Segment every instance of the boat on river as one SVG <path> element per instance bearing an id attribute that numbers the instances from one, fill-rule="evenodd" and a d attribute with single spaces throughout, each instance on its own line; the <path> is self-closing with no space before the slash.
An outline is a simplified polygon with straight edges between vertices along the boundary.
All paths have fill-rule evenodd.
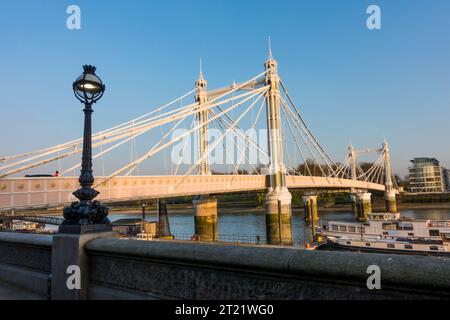
<path id="1" fill-rule="evenodd" d="M 367 222 L 353 222 L 331 221 L 325 226 L 319 229 L 319 235 L 323 238 L 325 242 L 319 249 L 347 250 L 365 252 L 397 253 L 406 254 L 437 255 L 450 256 L 450 220 L 417 220 L 401 217 L 400 214 L 382 213 L 373 213 L 369 215 Z"/>

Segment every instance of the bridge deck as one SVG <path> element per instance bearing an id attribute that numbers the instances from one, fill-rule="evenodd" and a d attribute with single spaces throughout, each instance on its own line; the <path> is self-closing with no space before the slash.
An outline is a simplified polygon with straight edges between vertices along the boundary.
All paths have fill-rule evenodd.
<path id="1" fill-rule="evenodd" d="M 102 184 L 97 188 L 100 193 L 98 200 L 121 201 L 143 198 L 165 198 L 194 195 L 209 194 L 215 194 L 262 190 L 266 189 L 266 183 L 265 176 L 257 175 L 219 175 L 203 176 L 194 175 L 190 176 L 130 176 L 116 177 Z M 0 180 L 0 209 L 47 207 L 70 203 L 77 200 L 71 193 L 79 187 L 78 178 L 74 177 L 50 177 L 48 178 L 10 178 Z M 384 191 L 384 185 L 377 184 L 354 180 L 320 177 L 298 176 L 287 176 L 287 184 L 289 189 L 364 189 L 378 191 Z M 98 177 L 95 181 L 103 181 L 104 177 Z"/>

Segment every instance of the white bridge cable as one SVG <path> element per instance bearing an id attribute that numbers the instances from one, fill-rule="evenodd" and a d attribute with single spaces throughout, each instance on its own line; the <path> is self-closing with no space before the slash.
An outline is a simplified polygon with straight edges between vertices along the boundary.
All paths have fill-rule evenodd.
<path id="1" fill-rule="evenodd" d="M 111 135 L 132 134 L 134 130 L 138 130 L 149 127 L 150 128 L 165 124 L 166 123 L 174 121 L 183 116 L 184 113 L 195 113 L 198 104 L 194 103 L 187 106 L 173 110 L 157 116 L 137 122 L 133 120 L 101 132 L 93 136 L 93 142 L 102 139 L 103 141 Z M 38 151 L 32 152 L 27 154 L 37 154 L 36 156 L 0 167 L 0 171 L 24 163 L 70 148 L 76 149 L 82 143 L 82 139 L 78 139 L 73 141 L 53 147 L 44 149 L 46 152 L 37 155 Z M 54 157 L 49 161 L 45 160 L 36 164 L 38 165 L 32 164 L 30 168 L 34 167 L 60 159 L 60 157 Z M 179 98 L 166 105 L 145 115 L 146 116 L 150 115 L 170 105 L 179 100 Z M 229 94 L 229 91 L 211 101 L 213 102 Z M 243 83 L 242 85 L 229 90 L 234 91 L 241 89 L 240 88 L 248 83 Z M 249 92 L 245 92 L 247 93 L 234 97 L 238 99 L 249 94 Z M 233 97 L 220 103 L 226 103 L 235 99 Z M 145 116 L 142 116 L 136 119 L 141 119 Z M 70 151 L 69 155 L 76 154 L 71 152 Z M 175 116 L 167 117 L 174 114 L 175 112 Z M 254 80 L 254 79 L 247 81 L 250 82 Z M 80 148 L 78 152 L 82 152 Z M 150 121 L 154 121 L 149 124 Z"/>
<path id="2" fill-rule="evenodd" d="M 252 125 L 250 126 L 250 130 L 255 130 L 256 126 L 261 114 L 264 107 L 264 102 L 267 97 L 267 94 L 266 94 L 263 99 L 255 117 L 253 113 L 254 109 L 252 107 Z M 257 170 L 253 164 L 251 162 L 249 158 L 247 158 L 247 160 L 254 172 L 257 172 Z M 241 158 L 238 164 L 239 166 L 243 160 L 244 155 L 246 158 L 246 154 L 245 149 L 243 154 L 242 152 Z M 237 174 L 237 171 L 235 170 L 234 174 Z M 249 146 L 249 154 L 250 152 L 250 144 Z M 247 135 L 249 138 L 251 137 Z M 255 138 L 258 139 L 258 138 L 259 137 Z"/>
<path id="3" fill-rule="evenodd" d="M 383 163 L 379 163 L 379 164 L 373 166 L 374 170 L 367 176 L 365 181 L 368 182 L 378 183 L 377 182 L 377 180 L 380 174 L 384 169 L 384 167 Z"/>
<path id="4" fill-rule="evenodd" d="M 183 118 L 178 121 L 178 122 L 174 124 L 170 130 L 166 132 L 158 142 L 154 145 L 150 151 L 151 152 L 161 145 L 161 144 L 174 130 L 178 128 L 178 126 L 187 118 Z M 131 167 L 130 172 L 140 164 L 138 162 L 136 165 Z M 137 161 L 137 156 L 136 159 Z"/>
<path id="5" fill-rule="evenodd" d="M 234 159 L 230 159 L 234 167 L 233 175 L 237 175 L 240 167 L 244 158 L 248 161 L 250 169 L 251 169 L 255 172 L 257 172 L 256 168 L 251 162 L 249 157 L 247 156 L 245 148 L 248 143 L 253 143 L 250 141 L 251 137 L 247 134 L 241 131 L 243 131 L 234 120 L 229 117 L 225 114 L 232 122 L 234 126 L 233 127 L 225 120 L 219 117 L 216 121 L 224 133 L 228 128 L 233 128 L 234 133 L 236 133 L 236 137 L 243 143 L 243 147 L 244 149 L 237 163 L 234 165 Z M 257 118 L 259 118 L 259 114 L 260 114 L 264 105 L 264 99 L 259 107 L 258 114 Z M 252 129 L 256 125 L 257 119 L 252 122 Z M 211 109 L 211 114 L 216 114 Z M 228 151 L 227 153 L 225 149 L 226 154 L 229 159 Z M 255 108 L 250 109 L 253 111 Z M 242 137 L 244 134 L 245 138 Z M 237 128 L 238 130 L 234 129 Z"/>
<path id="6" fill-rule="evenodd" d="M 351 175 L 348 173 L 350 169 L 350 157 L 347 155 L 342 164 L 338 168 L 335 173 L 335 177 L 340 178 L 347 178 Z"/>
<path id="7" fill-rule="evenodd" d="M 298 127 L 296 122 L 295 121 L 296 118 L 294 116 L 288 105 L 287 105 L 283 99 L 281 99 L 282 103 L 282 105 L 285 109 L 287 112 L 288 110 L 287 114 L 291 113 L 290 117 L 288 117 L 292 122 L 297 130 L 305 145 L 311 155 L 313 159 L 313 164 L 318 164 L 318 166 L 324 177 L 327 177 L 322 167 L 315 156 L 314 152 L 311 149 L 304 135 Z M 313 175 L 315 175 L 315 172 L 313 172 Z"/>
<path id="8" fill-rule="evenodd" d="M 39 161 L 35 163 L 29 164 L 7 172 L 0 174 L 0 179 L 8 176 L 14 174 L 30 169 L 36 167 L 61 159 L 63 159 L 76 154 L 82 152 L 82 149 L 76 149 L 72 151 L 71 151 L 52 158 Z M 92 148 L 96 148 L 102 144 L 108 143 L 119 140 L 127 136 L 128 135 L 122 135 L 117 137 L 116 137 L 104 140 L 104 141 L 99 142 L 92 145 Z"/>
<path id="9" fill-rule="evenodd" d="M 289 149 L 286 137 L 285 132 L 286 123 L 288 123 L 285 112 L 284 111 L 283 108 L 281 108 L 283 111 L 280 115 L 281 123 L 281 134 L 284 145 L 284 150 L 283 150 L 285 154 L 290 167 L 289 170 L 285 170 L 286 174 L 291 175 L 289 174 L 293 173 L 297 175 L 301 175 L 301 173 L 295 170 L 295 166 L 294 166 L 290 156 Z M 284 164 L 285 168 L 289 167 Z M 283 114 L 284 116 L 284 120 L 286 121 L 283 121 Z"/>
<path id="10" fill-rule="evenodd" d="M 217 145 L 222 142 L 222 141 L 230 132 L 234 130 L 235 127 L 242 119 L 256 104 L 260 99 L 265 96 L 261 93 L 258 98 L 247 107 L 244 112 L 240 114 L 240 115 L 232 125 L 231 127 L 227 128 L 225 132 L 210 146 L 208 148 L 206 154 L 202 154 L 202 157 L 195 162 L 188 170 L 184 175 L 183 179 L 175 186 L 174 191 L 182 184 L 183 184 L 188 175 L 208 156 L 211 154 L 212 150 L 214 150 Z M 224 114 L 214 115 L 214 119 L 215 118 L 219 117 Z M 224 112 L 227 112 L 234 109 L 229 108 Z"/>
<path id="11" fill-rule="evenodd" d="M 130 144 L 130 162 L 134 161 L 133 160 L 133 159 L 137 159 L 136 150 L 136 139 L 134 135 L 133 134 Z M 133 168 L 132 170 L 128 171 L 125 175 L 125 176 L 129 176 L 132 172 L 135 169 Z M 134 134 L 134 129 L 133 132 Z"/>
<path id="12" fill-rule="evenodd" d="M 305 175 L 306 177 L 306 171 L 308 171 L 309 175 L 312 176 L 313 176 L 310 170 L 308 165 L 307 160 L 304 155 L 304 154 L 299 145 L 298 142 L 297 138 L 292 129 L 291 124 L 288 119 L 288 116 L 286 110 L 285 112 L 285 107 L 282 103 L 282 109 L 281 107 L 282 112 L 285 116 L 286 121 L 288 125 L 288 127 L 292 135 L 298 151 L 301 156 L 302 157 L 305 168 L 304 176 Z"/>
<path id="13" fill-rule="evenodd" d="M 94 148 L 102 144 L 109 143 L 126 137 L 131 134 L 134 130 L 149 129 L 169 123 L 185 117 L 189 115 L 194 114 L 198 112 L 197 108 L 202 106 L 206 108 L 209 104 L 209 102 L 198 106 L 194 105 L 193 107 L 189 107 L 189 109 L 164 119 L 158 120 L 152 123 L 141 126 L 137 126 L 133 128 L 133 130 L 128 130 L 120 135 L 108 139 L 104 139 L 106 137 L 101 137 L 105 140 L 103 140 L 97 143 L 93 144 L 93 148 Z M 0 175 L 0 179 L 1 178 L 20 172 L 61 159 L 78 153 L 82 151 L 82 149 L 75 149 L 74 151 L 63 154 L 63 155 L 44 160 L 31 164 L 27 165 Z M 219 105 L 227 103 L 235 99 L 239 99 L 243 97 L 251 95 L 255 91 L 250 91 L 242 94 L 233 98 L 218 102 L 216 103 Z M 255 90 L 262 89 L 260 88 Z"/>
<path id="14" fill-rule="evenodd" d="M 178 174 L 178 171 L 182 163 L 182 159 L 177 165 L 173 174 L 176 175 Z M 183 154 L 185 151 L 186 147 L 188 140 L 189 139 L 184 139 L 183 143 L 182 152 Z M 193 128 L 195 121 L 195 117 L 192 117 L 192 118 L 189 130 L 191 130 Z"/>
<path id="15" fill-rule="evenodd" d="M 232 165 L 236 171 L 237 166 L 238 165 L 234 163 L 234 159 L 231 158 L 228 152 L 226 152 L 227 149 L 226 148 L 225 141 L 223 141 L 222 146 L 223 146 L 223 150 L 225 150 L 225 154 L 226 161 L 230 161 L 230 166 L 229 164 L 228 169 L 230 169 Z M 218 130 L 225 131 L 225 130 L 217 120 L 216 121 L 211 123 L 214 129 Z M 210 110 L 209 114 L 210 114 L 214 115 Z M 217 122 L 217 126 L 216 124 Z M 228 172 L 230 172 L 229 170 Z"/>
<path id="16" fill-rule="evenodd" d="M 77 144 L 73 144 L 66 147 L 62 147 L 28 158 L 12 163 L 5 165 L 0 167 L 0 170 L 2 170 L 35 160 L 54 153 L 71 148 L 75 151 L 76 150 L 78 152 L 72 152 L 66 153 L 61 156 L 57 156 L 49 159 L 51 161 L 44 160 L 21 168 L 28 169 L 57 160 L 64 158 L 68 155 L 72 155 L 82 151 L 82 148 L 77 148 L 81 143 Z M 146 128 L 150 129 L 158 125 L 157 121 L 153 122 L 144 126 L 137 126 L 130 129 L 129 130 L 114 132 L 112 139 L 107 134 L 98 135 L 92 142 L 100 139 L 102 140 L 94 145 L 96 146 L 120 139 L 134 133 L 137 130 L 146 129 Z M 176 117 L 181 117 L 183 113 L 179 113 Z M 194 110 L 192 107 L 187 112 Z M 8 172 L 7 175 L 11 175 Z M 17 172 L 24 171 L 21 170 Z M 0 176 L 1 178 L 5 176 Z"/>
<path id="17" fill-rule="evenodd" d="M 245 142 L 243 143 L 249 142 L 251 147 L 255 148 L 255 152 L 259 152 L 259 154 L 265 156 L 266 160 L 270 161 L 270 158 L 262 147 L 256 142 L 244 131 L 240 128 L 237 129 L 239 130 L 235 130 L 236 136 L 240 141 Z M 227 127 L 231 126 L 229 122 L 223 118 L 219 118 L 218 121 L 219 121 Z M 238 127 L 238 126 L 233 119 L 231 119 L 231 123 Z"/>
<path id="18" fill-rule="evenodd" d="M 364 171 L 359 164 L 356 165 L 357 173 L 357 180 L 359 176 L 364 176 L 365 172 Z M 351 170 L 350 168 L 349 170 Z"/>
<path id="19" fill-rule="evenodd" d="M 184 117 L 192 114 L 196 114 L 199 110 L 203 109 L 207 109 L 211 107 L 211 105 L 217 100 L 211 100 L 213 101 L 208 101 L 202 104 L 195 103 L 183 108 L 177 109 L 161 115 L 151 119 L 156 121 L 149 124 L 138 123 L 134 128 L 137 129 L 145 128 L 149 126 L 153 128 L 154 127 L 158 127 L 177 120 Z M 217 102 L 217 105 L 222 105 L 242 98 L 251 95 L 253 91 L 249 91 L 233 97 Z M 176 113 L 175 115 L 171 115 L 172 113 Z M 146 123 L 149 120 L 145 120 Z M 128 130 L 124 132 L 132 131 Z M 223 95 L 226 96 L 227 94 Z"/>
<path id="20" fill-rule="evenodd" d="M 149 152 L 136 161 L 135 163 L 139 163 L 147 159 L 158 152 L 163 150 L 177 141 L 189 135 L 205 125 L 206 125 L 221 116 L 223 114 L 219 114 L 211 118 L 206 121 L 205 124 L 201 124 L 193 128 L 187 132 L 179 136 L 157 149 L 152 148 Z M 233 105 L 224 111 L 225 112 L 232 110 L 242 104 L 246 102 L 264 90 L 267 90 L 267 87 L 265 87 L 260 89 L 254 90 L 256 92 L 252 96 L 248 97 L 242 101 Z M 118 170 L 110 176 L 103 182 L 105 182 L 109 180 L 113 177 L 122 172 L 124 168 L 131 167 L 136 164 L 132 163 Z"/>
<path id="21" fill-rule="evenodd" d="M 2 157 L 0 158 L 0 162 L 3 162 L 19 158 L 27 157 L 27 156 L 40 153 L 44 153 L 50 151 L 61 148 L 65 149 L 73 147 L 74 144 L 77 145 L 82 143 L 83 138 L 79 138 L 74 140 L 61 144 L 50 147 L 45 148 L 29 152 L 15 155 Z M 99 132 L 92 135 L 93 139 L 104 134 L 108 132 L 122 127 L 136 121 L 146 117 L 150 115 L 166 108 L 184 98 L 194 93 L 197 89 L 194 89 L 189 92 L 178 98 L 150 112 L 139 117 L 124 123 L 120 124 L 108 129 Z"/>
<path id="22" fill-rule="evenodd" d="M 154 127 L 161 126 L 165 124 L 194 113 L 197 106 L 193 104 L 167 112 L 158 116 L 138 122 L 135 122 L 164 109 L 178 101 L 195 92 L 195 90 L 191 90 L 190 92 L 157 109 L 130 121 L 124 123 L 102 131 L 93 135 L 93 142 L 100 140 L 100 142 L 93 144 L 93 148 L 114 141 L 131 136 L 133 140 L 135 131 L 142 132 L 141 129 L 150 129 Z M 0 168 L 5 169 L 15 166 L 58 152 L 71 148 L 73 151 L 47 159 L 36 162 L 5 173 L 0 176 L 0 178 L 42 165 L 74 155 L 82 151 L 78 146 L 82 143 L 82 139 L 78 139 L 60 145 L 14 156 L 8 157 L 3 157 L 0 162 L 17 157 L 26 157 L 30 155 L 37 154 L 35 157 L 28 158 L 12 164 L 8 164 Z M 223 94 L 218 96 L 204 104 L 205 107 L 224 97 L 245 87 L 250 83 L 254 83 L 257 79 L 266 74 L 268 70 L 247 81 L 239 85 L 233 87 Z M 253 90 L 237 96 L 234 96 L 230 99 L 217 103 L 218 106 L 246 96 L 252 94 Z M 178 114 L 169 118 L 161 119 L 178 111 Z M 109 147 L 106 152 L 101 152 L 102 157 L 107 152 L 111 150 Z M 154 122 L 148 123 L 153 120 Z"/>
<path id="23" fill-rule="evenodd" d="M 221 118 L 220 118 L 216 120 L 217 125 L 221 128 L 221 130 L 224 132 L 229 128 L 232 126 Z M 226 153 L 234 168 L 233 173 L 234 176 L 238 171 L 240 166 L 240 163 L 234 163 L 234 159 L 233 159 L 228 155 L 227 151 Z M 246 144 L 247 140 L 246 139 L 242 137 L 241 133 L 239 131 L 241 130 L 233 130 L 236 134 L 236 138 L 238 139 L 245 145 Z M 245 153 L 243 153 L 245 157 L 246 160 L 250 163 L 249 159 Z M 252 166 L 254 171 L 255 169 L 256 171 L 256 167 Z M 238 151 L 240 152 L 240 148 Z M 244 145 L 244 147 L 245 150 L 245 146 Z"/>
<path id="24" fill-rule="evenodd" d="M 174 113 L 178 114 L 182 111 L 190 113 L 190 110 L 195 110 L 195 112 L 198 112 L 198 109 L 208 108 L 217 101 L 237 91 L 239 91 L 250 83 L 251 83 L 265 74 L 268 71 L 266 71 L 253 78 L 235 87 L 231 88 L 227 91 L 200 105 L 196 102 L 184 107 L 179 108 L 165 113 L 152 118 L 143 120 L 140 122 L 136 122 L 136 126 L 142 125 L 152 120 L 156 120 L 161 118 L 165 119 L 170 115 Z M 220 105 L 242 98 L 251 94 L 253 90 L 249 90 L 249 91 L 241 94 L 237 96 L 232 95 L 232 97 L 221 101 L 216 103 Z"/>
<path id="25" fill-rule="evenodd" d="M 237 131 L 234 132 L 238 133 L 238 135 L 242 136 L 249 141 L 252 146 L 256 148 L 256 151 L 260 152 L 260 154 L 265 156 L 267 161 L 268 159 L 270 162 L 270 158 L 263 148 L 248 135 L 240 126 L 236 124 Z M 222 119 L 224 118 L 219 118 L 219 120 L 223 122 L 228 126 L 230 126 L 229 120 L 233 125 L 234 121 L 228 114 L 225 114 L 225 116 L 228 120 Z M 223 109 L 221 108 L 216 105 L 215 105 L 222 113 Z"/>
<path id="26" fill-rule="evenodd" d="M 250 136 L 241 129 L 235 121 L 226 114 L 224 115 L 231 120 L 231 123 L 234 124 L 237 130 L 232 130 L 236 133 L 236 137 L 241 140 L 244 144 L 244 152 L 242 152 L 239 161 L 238 159 L 237 167 L 235 164 L 233 174 L 236 175 L 245 157 L 252 169 L 257 172 L 256 168 L 251 162 L 249 158 L 246 153 L 245 147 L 248 143 L 250 147 L 256 144 Z M 251 130 L 255 128 L 260 116 L 264 106 L 264 100 L 262 100 L 261 104 L 257 112 L 256 118 L 254 118 L 250 128 Z M 229 123 L 221 118 L 217 119 L 226 125 L 229 129 L 230 127 Z M 241 135 L 245 136 L 244 140 Z M 224 127 L 220 124 L 221 128 Z M 254 110 L 252 107 L 252 113 Z M 258 149 L 255 151 L 258 152 Z"/>
<path id="27" fill-rule="evenodd" d="M 215 121 L 220 125 L 221 124 L 217 121 L 221 121 L 223 120 L 220 116 L 219 118 L 214 120 Z M 215 114 L 213 110 L 209 109 L 208 112 L 209 113 L 213 115 L 214 116 Z M 224 115 L 228 117 L 229 118 L 227 113 L 225 112 L 224 111 Z M 210 149 L 209 145 L 208 147 L 208 151 Z M 234 124 L 237 126 L 237 123 Z M 245 155 L 245 152 L 242 153 Z M 232 120 L 231 117 L 230 119 Z M 214 123 L 213 121 L 212 124 Z M 216 104 L 215 106 L 217 106 Z M 232 110 L 234 110 L 233 108 Z M 206 123 L 205 125 L 207 125 Z M 209 154 L 208 152 L 207 154 Z M 256 169 L 255 167 L 254 169 Z M 248 161 L 248 158 L 247 159 Z"/>
<path id="28" fill-rule="evenodd" d="M 299 121 L 298 117 L 284 99 L 285 98 L 281 97 L 282 104 L 286 109 L 297 130 L 302 137 L 303 140 L 309 151 L 314 158 L 315 162 L 313 163 L 315 167 L 317 163 L 317 165 L 324 176 L 333 176 L 336 168 L 338 167 L 334 161 L 330 161 L 326 155 L 321 150 L 314 141 L 314 139 L 311 135 L 310 130 L 305 127 L 304 123 Z M 312 146 L 314 150 L 316 150 L 317 154 L 323 161 L 326 166 L 327 166 L 331 173 L 330 175 L 325 174 L 322 167 L 321 163 L 317 159 L 309 146 L 310 144 L 306 140 L 310 141 Z"/>
<path id="29" fill-rule="evenodd" d="M 136 137 L 141 135 L 149 131 L 151 128 L 147 129 L 145 129 L 137 132 L 133 135 L 111 146 L 104 150 L 101 150 L 101 152 L 93 156 L 93 160 L 101 156 L 103 159 L 104 154 L 105 154 L 113 150 Z M 75 165 L 63 171 L 62 174 L 63 175 L 71 171 L 80 167 L 81 167 L 81 162 L 80 162 Z M 104 144 L 100 144 L 100 147 L 104 148 L 103 147 Z"/>
<path id="30" fill-rule="evenodd" d="M 218 117 L 219 117 L 223 114 L 219 114 L 208 120 L 204 124 L 198 125 L 192 129 L 185 133 L 175 138 L 161 146 L 157 148 L 152 151 L 150 150 L 134 162 L 127 165 L 119 169 L 109 176 L 104 180 L 97 184 L 95 187 L 108 181 L 122 172 L 143 161 L 149 158 L 160 151 L 163 150 L 178 141 L 191 134 L 194 130 L 198 130 L 202 126 L 211 122 Z M 250 96 L 226 109 L 225 112 L 227 112 L 235 108 L 251 99 L 255 96 L 266 90 L 267 90 L 268 86 L 264 86 L 266 87 L 259 88 L 251 91 L 252 94 Z"/>
<path id="31" fill-rule="evenodd" d="M 214 102 L 224 97 L 241 89 L 243 89 L 248 85 L 252 83 L 255 83 L 257 79 L 265 75 L 268 71 L 267 69 L 266 71 L 247 81 L 239 85 L 236 85 L 232 86 L 229 90 L 222 94 L 217 96 L 213 99 L 210 100 L 205 104 L 209 105 Z M 226 103 L 234 101 L 234 99 L 238 99 L 242 97 L 246 96 L 246 94 L 238 96 L 234 96 L 234 94 L 233 94 L 231 99 L 226 100 L 225 103 Z M 181 162 L 177 165 L 175 172 L 175 175 L 177 175 Z M 218 108 L 222 113 L 224 111 L 218 106 L 221 104 L 225 104 L 221 103 L 214 106 Z M 187 141 L 186 139 L 183 146 L 184 151 Z M 194 119 L 191 125 L 191 130 L 194 123 Z M 226 115 L 230 120 L 232 120 L 227 114 Z M 219 119 L 220 121 L 224 121 L 220 118 Z M 210 112 L 213 110 L 209 110 Z M 199 109 L 201 106 L 200 104 Z"/>
<path id="32" fill-rule="evenodd" d="M 374 172 L 376 172 L 379 166 L 383 166 L 384 164 L 384 160 L 382 156 L 380 156 L 373 164 L 368 170 L 361 175 L 357 177 L 358 180 L 369 181 L 369 180 Z"/>
<path id="33" fill-rule="evenodd" d="M 383 177 L 384 171 L 385 169 L 385 165 L 381 166 L 380 165 L 380 169 L 376 177 L 375 182 L 380 184 L 384 184 Z"/>
<path id="34" fill-rule="evenodd" d="M 237 138 L 244 142 L 244 143 L 248 142 L 251 144 L 248 146 L 255 148 L 255 151 L 264 156 L 266 160 L 270 162 L 270 158 L 266 151 L 245 132 L 229 115 L 225 113 L 225 117 L 229 119 L 227 120 L 221 117 L 217 120 L 225 124 L 228 127 L 230 127 L 230 122 L 229 124 L 228 120 L 239 130 L 234 130 L 237 134 Z M 285 165 L 284 164 L 285 168 L 292 170 L 290 171 L 295 171 L 294 169 L 289 167 Z M 253 165 L 253 169 L 257 172 L 258 171 Z M 219 110 L 223 111 L 220 107 L 216 106 Z M 264 106 L 264 101 L 266 100 L 262 101 L 262 106 Z M 265 98 L 267 98 L 267 95 L 265 95 Z"/>
<path id="35" fill-rule="evenodd" d="M 310 138 L 321 152 L 326 159 L 333 165 L 335 165 L 334 162 L 318 141 L 317 139 L 309 128 L 296 106 L 289 94 L 282 80 L 280 80 L 280 83 L 282 88 L 292 107 L 295 111 L 296 114 L 300 120 L 303 124 L 304 127 L 307 131 Z"/>

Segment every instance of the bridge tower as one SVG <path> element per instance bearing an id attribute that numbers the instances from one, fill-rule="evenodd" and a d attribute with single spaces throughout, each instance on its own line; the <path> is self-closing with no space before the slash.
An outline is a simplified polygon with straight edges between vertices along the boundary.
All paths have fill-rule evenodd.
<path id="1" fill-rule="evenodd" d="M 198 105 L 198 109 L 196 115 L 197 121 L 197 125 L 203 125 L 199 128 L 198 135 L 198 142 L 199 158 L 198 175 L 211 175 L 211 173 L 208 158 L 208 124 L 207 126 L 209 108 L 206 104 L 208 100 L 207 93 L 207 82 L 203 76 L 201 61 L 200 66 L 199 78 L 196 82 L 196 96 L 195 98 Z M 196 197 L 193 201 L 195 220 L 195 233 L 199 238 L 200 241 L 218 241 L 217 199 L 215 197 L 208 195 L 202 195 Z"/>
<path id="2" fill-rule="evenodd" d="M 207 81 L 204 79 L 202 69 L 201 62 L 200 66 L 199 79 L 195 82 L 196 88 L 196 96 L 195 98 L 198 105 L 198 109 L 196 115 L 197 125 L 203 125 L 199 128 L 198 135 L 198 142 L 199 158 L 200 162 L 198 168 L 198 175 L 211 175 L 208 158 L 208 126 L 206 123 L 208 120 L 208 107 L 206 104 L 208 99 L 207 94 Z"/>
<path id="3" fill-rule="evenodd" d="M 348 149 L 348 154 L 350 161 L 350 175 L 352 180 L 356 180 L 357 179 L 356 158 L 356 153 L 354 148 L 351 144 Z M 356 218 L 358 215 L 358 211 L 357 198 L 356 194 L 357 192 L 355 188 L 352 188 L 350 192 L 350 200 L 351 198 L 353 212 Z"/>
<path id="4" fill-rule="evenodd" d="M 354 187 L 351 190 L 351 196 L 350 194 L 352 204 L 353 212 L 357 220 L 363 221 L 367 220 L 368 215 L 372 212 L 371 197 L 371 193 L 366 192 L 362 191 L 357 191 Z M 357 167 L 356 156 L 356 152 L 353 146 L 351 144 L 348 150 L 349 154 L 350 164 L 350 174 L 352 180 L 357 180 L 357 172 L 356 165 Z"/>
<path id="5" fill-rule="evenodd" d="M 292 231 L 291 222 L 292 218 L 291 209 L 291 201 L 292 197 L 286 186 L 286 174 L 283 162 L 283 147 L 281 125 L 280 102 L 280 93 L 279 88 L 280 80 L 277 70 L 277 62 L 273 59 L 271 50 L 269 48 L 269 60 L 265 63 L 266 75 L 265 84 L 270 86 L 266 98 L 267 121 L 268 127 L 268 142 L 270 162 L 266 179 L 266 184 L 268 189 L 265 201 L 267 244 L 292 244 Z"/>
<path id="6" fill-rule="evenodd" d="M 396 196 L 392 179 L 392 174 L 388 142 L 385 140 L 383 144 L 384 159 L 385 163 L 384 169 L 384 175 L 385 191 L 384 195 L 385 199 L 386 211 L 390 213 L 398 213 L 397 209 Z"/>
<path id="7" fill-rule="evenodd" d="M 350 162 L 351 176 L 352 181 L 357 179 L 356 160 L 356 151 L 355 151 L 353 146 L 351 144 L 348 149 Z"/>

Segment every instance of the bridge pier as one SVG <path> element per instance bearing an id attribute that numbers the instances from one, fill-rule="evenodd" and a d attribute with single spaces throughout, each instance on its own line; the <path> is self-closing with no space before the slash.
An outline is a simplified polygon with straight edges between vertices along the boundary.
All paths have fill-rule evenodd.
<path id="1" fill-rule="evenodd" d="M 357 220 L 362 221 L 366 221 L 368 217 L 369 214 L 372 213 L 371 197 L 371 193 L 365 192 L 363 193 L 358 193 L 352 194 L 352 199 L 354 212 Z"/>
<path id="2" fill-rule="evenodd" d="M 318 211 L 317 206 L 317 200 L 318 196 L 310 195 L 306 196 L 303 196 L 302 198 L 304 206 L 305 220 L 309 223 L 313 221 L 314 223 L 318 223 L 319 221 Z"/>
<path id="3" fill-rule="evenodd" d="M 218 241 L 218 225 L 217 204 L 217 200 L 215 197 L 207 196 L 197 196 L 193 201 L 194 210 L 195 218 L 195 234 L 198 236 L 200 241 Z"/>
<path id="4" fill-rule="evenodd" d="M 265 202 L 266 218 L 266 226 L 267 244 L 278 245 L 276 244 L 286 245 L 290 245 L 293 243 L 292 236 L 292 220 L 291 203 L 292 197 L 287 188 L 283 188 L 280 190 L 274 191 L 272 190 L 267 193 Z"/>
<path id="5" fill-rule="evenodd" d="M 389 191 L 384 193 L 386 211 L 390 213 L 397 213 L 398 211 L 397 207 L 396 196 L 395 191 Z"/>
<path id="6" fill-rule="evenodd" d="M 169 220 L 166 200 L 163 199 L 158 201 L 158 222 L 157 233 L 158 237 L 167 237 L 171 236 Z"/>
<path id="7" fill-rule="evenodd" d="M 390 213 L 397 213 L 396 193 L 395 193 L 393 181 L 392 176 L 392 172 L 389 151 L 389 145 L 387 141 L 384 141 L 383 145 L 385 165 L 385 170 L 384 174 L 385 176 L 384 180 L 385 184 L 385 191 L 384 195 L 386 208 L 386 211 Z"/>

